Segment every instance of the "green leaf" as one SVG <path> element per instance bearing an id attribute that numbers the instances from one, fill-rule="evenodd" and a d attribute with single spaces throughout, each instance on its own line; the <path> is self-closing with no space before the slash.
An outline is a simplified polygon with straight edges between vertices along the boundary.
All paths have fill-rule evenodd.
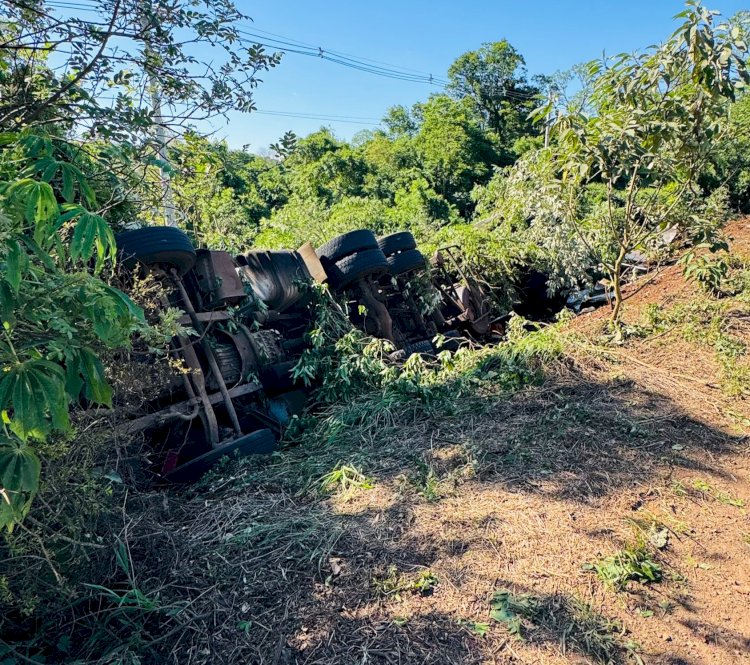
<path id="1" fill-rule="evenodd" d="M 489 629 L 489 624 L 482 622 L 473 622 L 470 626 L 472 632 L 481 637 L 484 637 L 487 633 Z"/>
<path id="2" fill-rule="evenodd" d="M 17 132 L 2 132 L 0 135 L 0 146 L 6 146 L 11 145 L 15 143 L 19 140 L 20 136 Z"/>
<path id="3" fill-rule="evenodd" d="M 28 269 L 28 257 L 21 247 L 17 240 L 11 239 L 7 241 L 8 251 L 6 258 L 6 265 L 5 278 L 12 288 L 16 296 L 18 293 L 23 273 Z"/>
<path id="4" fill-rule="evenodd" d="M 53 272 L 56 271 L 56 266 L 54 261 L 50 255 L 42 249 L 36 241 L 28 237 L 24 237 L 23 242 L 47 269 Z"/>
<path id="5" fill-rule="evenodd" d="M 96 206 L 96 197 L 94 191 L 89 184 L 82 173 L 78 178 L 78 183 L 81 195 L 86 204 L 90 206 Z"/>
<path id="6" fill-rule="evenodd" d="M 28 187 L 26 210 L 26 217 L 27 221 L 39 224 L 50 220 L 57 212 L 58 208 L 56 199 L 52 188 L 48 183 L 42 182 L 35 182 Z"/>
<path id="7" fill-rule="evenodd" d="M 12 411 L 12 430 L 24 441 L 30 437 L 44 438 L 52 428 L 65 432 L 69 427 L 67 408 L 67 400 L 65 396 L 65 374 L 60 366 L 43 359 L 35 359 L 11 365 L 0 382 L 0 409 Z"/>
<path id="8" fill-rule="evenodd" d="M 25 492 L 13 492 L 0 488 L 0 528 L 6 528 L 8 532 L 12 532 L 15 524 L 20 523 L 28 513 L 35 494 L 30 495 Z"/>
<path id="9" fill-rule="evenodd" d="M 73 401 L 78 400 L 84 385 L 84 380 L 81 375 L 81 359 L 79 354 L 76 353 L 66 358 L 66 377 L 65 390 L 69 398 Z"/>
<path id="10" fill-rule="evenodd" d="M 126 294 L 118 289 L 105 285 L 104 290 L 112 299 L 120 302 L 124 307 L 128 315 L 137 320 L 145 323 L 145 315 L 142 309 L 135 304 Z"/>
<path id="11" fill-rule="evenodd" d="M 63 182 L 62 193 L 64 199 L 68 202 L 72 202 L 74 194 L 74 175 L 81 172 L 70 165 L 64 164 L 61 169 Z"/>
<path id="12" fill-rule="evenodd" d="M 13 492 L 28 492 L 35 493 L 38 489 L 41 465 L 39 459 L 33 449 L 27 445 L 19 445 L 11 440 L 0 441 L 0 485 L 3 489 Z"/>
<path id="13" fill-rule="evenodd" d="M 117 547 L 115 548 L 116 558 L 117 563 L 120 568 L 125 574 L 126 576 L 130 576 L 130 566 L 128 553 L 126 548 L 123 542 L 118 539 L 117 543 Z"/>
<path id="14" fill-rule="evenodd" d="M 50 157 L 45 157 L 37 163 L 31 173 L 41 169 L 41 180 L 47 183 L 50 183 L 58 171 L 58 162 Z"/>
<path id="15" fill-rule="evenodd" d="M 116 246 L 113 232 L 107 223 L 101 216 L 85 211 L 79 215 L 70 246 L 70 255 L 73 260 L 82 259 L 88 261 L 96 252 L 96 265 L 95 270 L 99 270 L 107 258 L 114 260 L 116 253 Z"/>
<path id="16" fill-rule="evenodd" d="M 88 348 L 82 348 L 78 353 L 79 360 L 78 364 L 78 370 L 83 378 L 82 386 L 83 385 L 85 397 L 90 401 L 111 407 L 112 389 L 107 382 L 104 373 L 104 369 L 100 360 L 92 350 Z"/>
<path id="17" fill-rule="evenodd" d="M 16 306 L 16 300 L 11 286 L 5 281 L 0 281 L 0 323 L 4 324 L 7 323 L 12 324 L 15 322 L 15 318 L 14 314 Z"/>

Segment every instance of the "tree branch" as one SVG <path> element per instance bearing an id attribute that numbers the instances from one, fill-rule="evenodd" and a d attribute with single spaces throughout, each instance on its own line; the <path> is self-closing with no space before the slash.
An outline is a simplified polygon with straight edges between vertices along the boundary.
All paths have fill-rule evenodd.
<path id="1" fill-rule="evenodd" d="M 48 108 L 58 101 L 64 94 L 84 78 L 93 70 L 98 60 L 102 57 L 108 41 L 114 33 L 114 25 L 118 15 L 121 0 L 115 0 L 111 18 L 107 30 L 103 36 L 99 49 L 86 66 L 78 72 L 78 74 L 43 103 L 39 106 L 27 117 L 25 117 L 16 124 L 16 128 L 37 118 L 41 112 Z"/>

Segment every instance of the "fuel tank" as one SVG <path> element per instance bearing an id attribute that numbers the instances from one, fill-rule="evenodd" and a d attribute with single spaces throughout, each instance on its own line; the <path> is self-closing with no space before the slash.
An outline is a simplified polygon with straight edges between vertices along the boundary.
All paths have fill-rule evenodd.
<path id="1" fill-rule="evenodd" d="M 250 284 L 254 292 L 268 309 L 281 313 L 297 305 L 304 305 L 309 295 L 309 290 L 306 285 L 310 284 L 312 279 L 304 262 L 298 252 L 285 250 L 269 250 L 267 251 L 251 251 L 236 257 L 236 261 L 243 276 Z"/>

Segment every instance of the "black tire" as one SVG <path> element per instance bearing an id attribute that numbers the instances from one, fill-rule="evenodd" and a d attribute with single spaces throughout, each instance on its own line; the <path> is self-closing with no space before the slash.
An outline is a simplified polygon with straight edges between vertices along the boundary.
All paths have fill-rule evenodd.
<path id="1" fill-rule="evenodd" d="M 391 274 L 395 276 L 401 275 L 413 271 L 426 268 L 426 262 L 422 253 L 415 249 L 411 249 L 388 257 L 387 260 Z"/>
<path id="2" fill-rule="evenodd" d="M 115 238 L 121 262 L 127 269 L 132 270 L 140 263 L 146 266 L 163 265 L 175 268 L 179 274 L 183 275 L 193 267 L 196 261 L 196 252 L 188 236 L 180 229 L 172 227 L 147 227 L 117 234 Z"/>
<path id="3" fill-rule="evenodd" d="M 341 260 L 327 269 L 330 283 L 334 289 L 343 289 L 360 279 L 372 275 L 380 274 L 388 271 L 388 260 L 380 249 L 375 248 L 362 251 Z"/>
<path id="4" fill-rule="evenodd" d="M 224 444 L 185 463 L 178 466 L 163 476 L 171 482 L 180 483 L 193 482 L 216 464 L 225 455 L 235 454 L 239 457 L 244 457 L 253 454 L 267 454 L 275 451 L 277 447 L 275 439 L 270 429 L 261 429 Z"/>
<path id="5" fill-rule="evenodd" d="M 412 232 L 399 232 L 397 233 L 385 236 L 378 239 L 378 245 L 383 252 L 388 257 L 397 253 L 416 249 L 416 242 Z"/>
<path id="6" fill-rule="evenodd" d="M 316 250 L 317 254 L 324 266 L 328 263 L 335 263 L 362 250 L 378 249 L 378 243 L 374 234 L 370 230 L 362 229 L 349 232 L 341 235 L 329 241 Z"/>
<path id="7" fill-rule="evenodd" d="M 406 345 L 403 350 L 406 358 L 407 358 L 416 353 L 422 355 L 426 355 L 435 356 L 435 348 L 433 344 L 430 340 L 423 340 L 421 341 Z"/>

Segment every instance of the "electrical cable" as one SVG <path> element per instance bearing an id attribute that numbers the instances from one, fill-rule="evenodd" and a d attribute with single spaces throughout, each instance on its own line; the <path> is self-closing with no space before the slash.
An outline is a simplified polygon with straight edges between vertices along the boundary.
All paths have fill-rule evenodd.
<path id="1" fill-rule="evenodd" d="M 448 87 L 449 82 L 442 78 L 416 70 L 324 48 L 286 36 L 239 23 L 236 29 L 239 34 L 253 39 L 255 44 L 277 51 L 317 58 L 355 70 L 393 80 L 433 85 L 444 88 Z M 47 5 L 73 10 L 97 12 L 97 4 L 83 0 L 48 0 Z M 506 89 L 502 93 L 506 98 L 518 101 L 527 101 L 537 98 L 538 94 Z M 263 37 L 264 34 L 272 37 Z"/>

